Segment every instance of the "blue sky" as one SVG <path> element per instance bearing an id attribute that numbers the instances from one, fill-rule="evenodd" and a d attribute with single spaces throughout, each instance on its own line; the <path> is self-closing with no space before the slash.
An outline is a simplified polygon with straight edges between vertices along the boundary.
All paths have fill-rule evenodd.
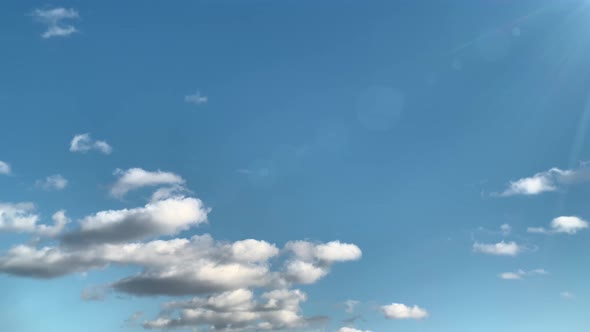
<path id="1" fill-rule="evenodd" d="M 138 331 L 168 329 L 192 331 L 260 331 L 405 332 L 587 331 L 590 299 L 588 256 L 589 244 L 590 147 L 586 142 L 590 111 L 590 40 L 587 34 L 590 3 L 582 0 L 468 1 L 300 1 L 107 1 L 4 1 L 0 7 L 0 295 L 0 330 L 15 332 Z"/>

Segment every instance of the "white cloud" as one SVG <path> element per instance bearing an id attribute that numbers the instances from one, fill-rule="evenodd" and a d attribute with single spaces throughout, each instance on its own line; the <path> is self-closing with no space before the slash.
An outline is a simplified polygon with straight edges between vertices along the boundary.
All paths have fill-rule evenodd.
<path id="1" fill-rule="evenodd" d="M 52 225 L 38 224 L 40 217 L 35 211 L 35 205 L 26 201 L 25 203 L 18 203 L 14 204 L 10 203 L 0 203 L 0 232 L 32 233 L 39 236 L 50 237 L 56 236 L 62 232 L 69 220 L 65 215 L 65 211 L 62 210 L 55 213 L 52 217 L 54 224 Z"/>
<path id="2" fill-rule="evenodd" d="M 314 283 L 329 273 L 330 267 L 335 262 L 353 261 L 361 258 L 362 252 L 356 245 L 343 243 L 338 241 L 334 241 L 323 244 L 316 244 L 306 241 L 290 241 L 285 246 L 286 250 L 293 253 L 295 259 L 287 260 L 285 267 L 287 280 L 293 282 L 298 283 L 309 284 Z"/>
<path id="3" fill-rule="evenodd" d="M 492 255 L 497 255 L 514 256 L 518 254 L 524 250 L 524 248 L 516 243 L 512 241 L 513 242 L 505 242 L 504 241 L 494 244 L 474 243 L 473 248 L 474 252 Z"/>
<path id="4" fill-rule="evenodd" d="M 0 231 L 11 232 L 34 232 L 37 223 L 40 217 L 34 212 L 35 208 L 34 204 L 26 202 L 27 203 L 18 203 L 14 204 L 8 203 L 0 203 Z"/>
<path id="5" fill-rule="evenodd" d="M 207 221 L 207 215 L 210 211 L 199 199 L 187 197 L 177 197 L 149 203 L 144 207 L 129 209 L 102 211 L 87 217 L 79 221 L 79 229 L 66 233 L 62 238 L 65 243 L 72 245 L 107 243 L 118 243 L 166 235 L 173 235 Z"/>
<path id="6" fill-rule="evenodd" d="M 359 330 L 354 328 L 348 327 L 342 327 L 335 332 L 372 332 L 368 330 Z"/>
<path id="7" fill-rule="evenodd" d="M 545 275 L 549 273 L 546 270 L 542 269 L 536 269 L 528 271 L 527 271 L 520 269 L 515 272 L 506 272 L 499 274 L 499 278 L 506 280 L 521 280 L 525 278 L 526 276 Z"/>
<path id="8" fill-rule="evenodd" d="M 98 140 L 94 140 L 88 132 L 84 134 L 79 134 L 74 136 L 70 143 L 70 152 L 78 152 L 85 153 L 94 150 L 102 153 L 107 155 L 112 153 L 112 147 L 105 141 Z"/>
<path id="9" fill-rule="evenodd" d="M 397 303 L 393 303 L 393 304 L 382 306 L 381 309 L 387 319 L 414 319 L 419 320 L 428 317 L 428 313 L 426 310 L 415 305 L 411 307 L 404 304 Z"/>
<path id="10" fill-rule="evenodd" d="M 353 313 L 360 302 L 355 300 L 348 300 L 344 302 L 345 308 L 345 312 L 352 314 Z"/>
<path id="11" fill-rule="evenodd" d="M 11 168 L 9 164 L 5 162 L 1 161 L 0 162 L 0 175 L 7 175 L 11 174 Z"/>
<path id="12" fill-rule="evenodd" d="M 547 171 L 537 173 L 530 177 L 523 178 L 510 182 L 507 189 L 500 193 L 495 193 L 495 195 L 500 196 L 529 195 L 537 195 L 546 192 L 556 191 L 561 186 L 590 182 L 590 167 L 586 164 L 581 164 L 579 168 L 568 170 L 564 170 L 557 168 L 552 168 Z"/>
<path id="13" fill-rule="evenodd" d="M 361 250 L 356 245 L 352 244 L 341 243 L 340 241 L 334 241 L 323 244 L 316 244 L 305 241 L 293 241 L 287 243 L 285 247 L 288 250 L 293 252 L 298 259 L 305 261 L 310 261 L 317 260 L 328 263 L 343 261 L 349 261 L 361 259 L 362 254 Z"/>
<path id="14" fill-rule="evenodd" d="M 186 181 L 180 176 L 170 172 L 163 172 L 159 170 L 154 172 L 147 171 L 140 168 L 133 168 L 126 170 L 117 169 L 113 174 L 119 177 L 115 184 L 112 187 L 110 193 L 115 197 L 120 198 L 126 195 L 130 191 L 145 187 L 165 185 L 183 185 Z M 151 199 L 172 196 L 180 190 L 174 189 L 171 191 L 157 191 Z"/>
<path id="15" fill-rule="evenodd" d="M 323 277 L 329 273 L 327 267 L 319 266 L 315 265 L 311 263 L 298 260 L 294 260 L 287 263 L 286 268 L 286 274 L 289 280 L 298 283 L 307 284 L 311 284 L 316 282 Z"/>
<path id="16" fill-rule="evenodd" d="M 498 276 L 502 279 L 509 280 L 522 280 L 523 276 L 524 275 L 519 272 L 505 272 L 503 273 L 502 273 Z"/>
<path id="17" fill-rule="evenodd" d="M 61 8 L 45 9 L 37 9 L 33 11 L 32 15 L 34 19 L 46 25 L 48 29 L 42 33 L 41 36 L 46 39 L 54 37 L 66 37 L 78 31 L 73 25 L 65 23 L 63 21 L 79 18 L 79 14 L 76 10 L 69 8 Z"/>
<path id="18" fill-rule="evenodd" d="M 186 95 L 184 98 L 185 102 L 197 105 L 206 104 L 208 101 L 208 97 L 206 96 L 202 96 L 200 91 L 198 91 L 195 93 L 190 95 Z"/>
<path id="19" fill-rule="evenodd" d="M 563 233 L 572 235 L 577 233 L 577 232 L 585 229 L 589 226 L 588 222 L 578 217 L 574 216 L 561 216 L 553 219 L 550 225 L 550 229 L 546 229 L 542 227 L 530 227 L 526 230 L 530 233 L 545 234 L 550 234 Z"/>
<path id="20" fill-rule="evenodd" d="M 561 292 L 560 295 L 563 299 L 570 300 L 574 299 L 575 297 L 576 296 L 572 293 L 568 291 L 563 291 L 565 292 Z"/>
<path id="21" fill-rule="evenodd" d="M 59 174 L 55 174 L 57 175 L 52 175 L 42 180 L 38 180 L 36 183 L 37 186 L 45 190 L 63 190 L 68 184 L 68 180 L 61 175 Z"/>

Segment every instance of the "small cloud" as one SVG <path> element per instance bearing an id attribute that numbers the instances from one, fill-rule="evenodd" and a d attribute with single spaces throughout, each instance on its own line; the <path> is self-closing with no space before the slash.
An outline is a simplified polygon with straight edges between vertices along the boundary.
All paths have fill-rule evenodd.
<path id="1" fill-rule="evenodd" d="M 73 25 L 65 23 L 63 22 L 67 20 L 78 19 L 80 14 L 75 9 L 59 7 L 60 8 L 46 9 L 37 9 L 33 11 L 32 15 L 35 20 L 46 25 L 47 29 L 41 34 L 42 38 L 46 39 L 54 37 L 66 37 L 78 31 Z"/>
<path id="2" fill-rule="evenodd" d="M 360 330 L 350 327 L 342 327 L 336 331 L 339 332 L 370 332 L 372 331 L 366 330 Z"/>
<path id="3" fill-rule="evenodd" d="M 106 293 L 109 291 L 109 288 L 105 286 L 97 286 L 93 287 L 87 288 L 82 291 L 80 295 L 81 299 L 87 301 L 103 301 L 105 298 Z"/>
<path id="4" fill-rule="evenodd" d="M 165 172 L 158 170 L 154 172 L 144 170 L 140 168 L 133 168 L 126 170 L 119 169 L 115 170 L 114 175 L 118 177 L 118 181 L 111 187 L 111 195 L 117 198 L 121 198 L 127 194 L 130 191 L 145 187 L 150 187 L 164 185 L 179 186 L 184 185 L 185 181 L 181 176 L 170 172 Z M 162 190 L 157 191 L 152 198 L 152 200 L 173 196 L 181 191 L 176 187 L 176 189 Z"/>
<path id="5" fill-rule="evenodd" d="M 564 170 L 557 168 L 552 168 L 547 171 L 537 173 L 532 176 L 519 179 L 514 181 L 510 181 L 507 188 L 503 191 L 499 193 L 493 193 L 492 196 L 498 196 L 503 197 L 519 195 L 537 195 L 542 193 L 555 191 L 564 186 L 578 184 L 586 182 L 590 182 L 590 168 L 588 162 L 581 162 L 579 167 L 574 169 Z"/>
<path id="6" fill-rule="evenodd" d="M 56 175 L 52 175 L 42 180 L 38 180 L 36 183 L 36 186 L 45 190 L 61 190 L 65 189 L 68 184 L 68 180 L 61 175 L 57 174 Z"/>
<path id="7" fill-rule="evenodd" d="M 415 305 L 411 307 L 404 304 L 397 303 L 393 303 L 389 305 L 382 306 L 381 310 L 387 319 L 412 319 L 419 320 L 428 317 L 428 313 L 426 310 Z"/>
<path id="8" fill-rule="evenodd" d="M 522 280 L 523 276 L 523 273 L 519 272 L 504 272 L 506 273 L 502 273 L 498 276 L 502 279 L 507 280 Z"/>
<path id="9" fill-rule="evenodd" d="M 0 175 L 10 175 L 11 173 L 11 167 L 8 163 L 1 161 L 0 162 Z"/>
<path id="10" fill-rule="evenodd" d="M 502 235 L 506 236 L 509 235 L 510 235 L 512 229 L 510 225 L 508 224 L 504 224 L 500 226 L 500 231 L 501 229 Z"/>
<path id="11" fill-rule="evenodd" d="M 354 300 L 348 300 L 344 302 L 345 307 L 345 311 L 350 314 L 352 314 L 355 310 L 356 306 L 361 302 Z"/>
<path id="12" fill-rule="evenodd" d="M 572 293 L 567 291 L 565 291 L 560 293 L 561 298 L 568 300 L 573 300 L 575 298 L 575 294 Z"/>
<path id="13" fill-rule="evenodd" d="M 477 253 L 481 253 L 490 255 L 509 256 L 515 256 L 520 253 L 525 249 L 514 241 L 510 242 L 505 242 L 504 241 L 494 244 L 474 243 L 473 247 L 473 251 Z"/>
<path id="14" fill-rule="evenodd" d="M 185 102 L 197 105 L 206 104 L 208 101 L 208 97 L 203 95 L 202 96 L 200 91 L 197 91 L 196 93 L 188 95 L 184 95 L 186 96 L 184 98 Z"/>
<path id="15" fill-rule="evenodd" d="M 75 135 L 70 144 L 70 152 L 78 152 L 85 153 L 92 150 L 98 151 L 104 154 L 108 154 L 112 153 L 112 147 L 105 141 L 98 140 L 94 140 L 89 133 Z"/>
<path id="16" fill-rule="evenodd" d="M 530 233 L 543 234 L 568 234 L 572 235 L 577 233 L 579 231 L 588 228 L 589 225 L 587 221 L 575 216 L 561 216 L 552 220 L 550 225 L 550 229 L 546 229 L 542 227 L 529 227 L 526 231 Z"/>

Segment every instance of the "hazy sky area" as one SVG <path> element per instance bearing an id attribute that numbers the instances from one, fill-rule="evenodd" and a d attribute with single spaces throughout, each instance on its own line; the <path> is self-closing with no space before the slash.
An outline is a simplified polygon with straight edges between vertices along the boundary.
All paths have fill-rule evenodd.
<path id="1" fill-rule="evenodd" d="M 590 0 L 327 0 L 29 1 L 3 0 L 0 9 L 0 332 L 85 332 L 142 331 L 245 332 L 258 331 L 343 332 L 587 332 L 590 325 L 590 237 L 590 135 Z"/>

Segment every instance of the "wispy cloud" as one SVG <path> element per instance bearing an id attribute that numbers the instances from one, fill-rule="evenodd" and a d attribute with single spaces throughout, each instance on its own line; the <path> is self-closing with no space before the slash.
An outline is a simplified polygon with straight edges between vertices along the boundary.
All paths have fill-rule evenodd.
<path id="1" fill-rule="evenodd" d="M 573 235 L 580 231 L 589 227 L 588 222 L 578 217 L 574 216 L 561 216 L 552 220 L 550 225 L 550 229 L 546 229 L 542 227 L 530 227 L 526 230 L 530 233 L 543 234 L 557 234 L 557 233 Z"/>
<path id="2" fill-rule="evenodd" d="M 354 312 L 356 308 L 360 302 L 355 300 L 348 300 L 344 302 L 345 308 L 345 312 L 349 313 L 350 314 L 354 313 Z"/>
<path id="3" fill-rule="evenodd" d="M 112 153 L 112 148 L 106 141 L 98 140 L 94 140 L 89 133 L 79 134 L 74 136 L 70 143 L 70 152 L 78 152 L 85 153 L 92 150 L 100 152 L 104 154 L 108 154 Z"/>
<path id="4" fill-rule="evenodd" d="M 578 168 L 565 170 L 557 168 L 552 168 L 547 171 L 537 173 L 530 177 L 523 178 L 509 182 L 508 186 L 504 191 L 497 193 L 492 193 L 492 196 L 500 196 L 502 197 L 520 195 L 537 195 L 542 193 L 556 191 L 562 186 L 577 184 L 586 182 L 590 182 L 590 166 L 586 163 L 582 163 Z"/>
<path id="5" fill-rule="evenodd" d="M 37 180 L 36 182 L 36 186 L 45 190 L 61 190 L 65 189 L 68 184 L 68 180 L 60 174 L 55 174 L 57 175 L 53 175 L 49 176 L 42 180 Z"/>
<path id="6" fill-rule="evenodd" d="M 206 104 L 208 101 L 208 97 L 203 95 L 202 96 L 200 91 L 197 91 L 193 94 L 185 95 L 184 100 L 186 101 L 185 102 L 197 105 Z"/>
<path id="7" fill-rule="evenodd" d="M 11 167 L 8 163 L 1 161 L 0 162 L 0 175 L 7 175 L 11 174 Z"/>
<path id="8" fill-rule="evenodd" d="M 46 39 L 54 37 L 66 37 L 78 31 L 76 27 L 68 23 L 63 22 L 65 21 L 80 18 L 79 14 L 75 9 L 59 7 L 58 8 L 46 9 L 35 9 L 32 14 L 35 20 L 46 25 L 46 30 L 41 35 L 42 38 Z"/>
<path id="9" fill-rule="evenodd" d="M 545 270 L 543 269 L 536 269 L 528 271 L 527 271 L 520 269 L 515 272 L 506 272 L 499 274 L 499 278 L 506 280 L 522 280 L 527 276 L 545 275 L 549 273 Z"/>
<path id="10" fill-rule="evenodd" d="M 568 291 L 564 291 L 560 293 L 561 298 L 568 300 L 571 300 L 575 298 L 575 294 L 572 293 Z"/>

